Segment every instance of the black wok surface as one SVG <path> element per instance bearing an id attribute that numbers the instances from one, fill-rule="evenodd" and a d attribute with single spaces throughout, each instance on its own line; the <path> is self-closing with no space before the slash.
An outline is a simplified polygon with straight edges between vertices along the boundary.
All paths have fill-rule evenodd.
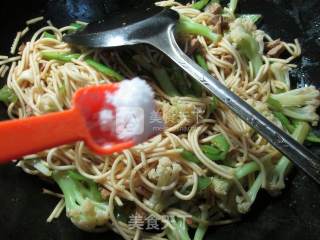
<path id="1" fill-rule="evenodd" d="M 206 239 L 224 240 L 235 239 L 264 240 L 319 239 L 320 233 L 320 187 L 302 173 L 295 170 L 291 175 L 287 188 L 280 197 L 272 198 L 261 192 L 250 214 L 244 216 L 242 222 L 227 226 L 211 228 L 208 233 Z M 5 166 L 0 166 L 0 238 L 5 240 L 14 239 L 56 240 L 60 239 L 77 240 L 121 239 L 111 232 L 100 234 L 85 233 L 75 227 L 63 216 L 50 224 L 46 223 L 47 217 L 57 202 L 56 198 L 41 194 L 41 187 L 55 189 L 54 184 L 42 182 L 39 178 L 27 175 L 12 164 Z M 286 40 L 292 40 L 297 37 L 302 44 L 303 56 L 297 63 L 299 67 L 291 73 L 297 85 L 303 85 L 313 83 L 320 88 L 320 2 L 316 0 L 259 0 L 242 0 L 239 9 L 243 12 L 262 13 L 264 17 L 261 27 L 275 38 L 280 37 Z M 42 0 L 18 1 L 11 0 L 2 2 L 0 8 L 0 54 L 9 52 L 10 45 L 17 31 L 23 29 L 25 20 L 41 15 L 46 15 L 54 24 L 61 25 L 67 24 L 76 19 L 90 21 L 111 17 L 111 13 L 120 8 L 130 8 L 134 2 L 149 2 L 145 0 L 136 1 L 116 0 L 54 0 L 48 1 Z M 0 105 L 0 119 L 6 119 L 5 107 Z M 310 146 L 315 152 L 320 153 L 320 148 L 316 146 Z"/>

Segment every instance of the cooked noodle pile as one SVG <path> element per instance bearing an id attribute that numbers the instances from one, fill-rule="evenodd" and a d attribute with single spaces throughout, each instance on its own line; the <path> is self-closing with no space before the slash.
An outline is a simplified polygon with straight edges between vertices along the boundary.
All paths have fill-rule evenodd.
<path id="1" fill-rule="evenodd" d="M 8 115 L 12 118 L 23 118 L 42 115 L 71 108 L 73 95 L 79 88 L 90 85 L 104 84 L 116 81 L 116 77 L 101 72 L 87 62 L 88 57 L 117 71 L 127 79 L 139 75 L 150 83 L 156 94 L 157 109 L 166 123 L 166 129 L 163 133 L 138 146 L 109 156 L 98 156 L 89 151 L 83 142 L 54 148 L 25 158 L 18 163 L 27 173 L 51 177 L 53 173 L 74 170 L 85 178 L 97 183 L 102 197 L 108 206 L 108 213 L 104 223 L 98 227 L 110 228 L 126 239 L 180 239 L 175 222 L 182 219 L 192 228 L 231 223 L 239 219 L 240 214 L 247 212 L 255 199 L 258 189 L 263 188 L 271 192 L 276 192 L 284 188 L 283 176 L 276 176 L 276 167 L 281 158 L 281 154 L 231 111 L 204 90 L 199 95 L 169 94 L 159 83 L 159 76 L 171 78 L 174 84 L 178 81 L 175 77 L 175 71 L 179 73 L 186 85 L 190 87 L 194 82 L 158 51 L 148 46 L 142 46 L 119 50 L 88 49 L 71 46 L 62 41 L 62 35 L 75 30 L 75 26 L 59 27 L 47 26 L 38 30 L 29 41 L 21 45 L 18 51 L 18 58 L 13 59 L 7 77 L 7 86 L 14 92 L 16 100 L 8 103 Z M 209 72 L 271 121 L 282 129 L 288 131 L 268 103 L 269 95 L 290 91 L 290 85 L 280 79 L 274 67 L 281 69 L 283 78 L 289 81 L 289 70 L 296 66 L 291 62 L 302 53 L 298 41 L 290 43 L 272 39 L 267 33 L 258 29 L 249 18 L 237 18 L 231 6 L 224 8 L 216 4 L 209 6 L 203 11 L 196 9 L 191 4 L 183 5 L 174 1 L 164 1 L 157 4 L 164 7 L 171 7 L 189 20 L 207 27 L 212 31 L 222 36 L 217 42 L 210 41 L 206 36 L 190 34 L 179 34 L 179 44 L 191 58 L 197 54 L 204 59 Z M 261 65 L 256 72 L 254 64 L 239 48 L 236 37 L 230 33 L 238 28 L 252 35 L 258 46 L 258 53 L 261 57 Z M 151 215 L 160 222 L 161 230 L 156 233 L 145 232 L 145 228 L 130 225 L 132 216 L 141 216 L 144 221 Z M 66 61 L 48 58 L 43 52 L 64 54 L 77 53 L 81 55 Z M 60 214 L 65 205 L 63 197 L 49 219 L 50 221 Z M 126 221 L 119 218 L 119 208 L 129 211 Z M 164 76 L 153 69 L 159 68 L 164 69 L 170 68 Z M 85 230 L 94 230 L 89 226 L 74 223 Z M 308 122 L 316 123 L 317 119 Z M 310 91 L 316 90 L 310 86 Z"/>

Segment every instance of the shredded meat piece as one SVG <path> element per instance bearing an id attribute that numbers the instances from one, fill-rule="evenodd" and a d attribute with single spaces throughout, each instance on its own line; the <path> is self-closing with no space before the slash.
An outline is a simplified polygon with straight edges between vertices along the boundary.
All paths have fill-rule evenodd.
<path id="1" fill-rule="evenodd" d="M 276 39 L 276 40 L 266 43 L 265 48 L 266 46 L 267 51 L 267 55 L 270 57 L 278 57 L 283 53 L 285 49 L 284 45 L 280 39 Z"/>
<path id="2" fill-rule="evenodd" d="M 18 54 L 22 55 L 22 53 L 26 46 L 23 42 L 19 47 L 18 50 Z"/>
<path id="3" fill-rule="evenodd" d="M 201 48 L 201 45 L 197 38 L 193 38 L 190 42 L 190 46 L 188 50 L 188 52 L 190 55 L 194 55 L 192 54 L 197 50 Z"/>
<path id="4" fill-rule="evenodd" d="M 217 23 L 215 24 L 214 31 L 218 34 L 222 34 L 223 30 L 223 20 L 222 16 L 219 16 Z"/>
<path id="5" fill-rule="evenodd" d="M 102 198 L 102 199 L 106 200 L 110 195 L 110 191 L 107 190 L 107 189 L 103 189 L 100 191 Z"/>
<path id="6" fill-rule="evenodd" d="M 222 10 L 222 9 L 221 5 L 217 3 L 215 3 L 208 5 L 208 7 L 206 8 L 206 12 L 208 12 L 215 15 L 220 14 L 221 14 Z"/>
<path id="7" fill-rule="evenodd" d="M 222 60 L 226 61 L 232 64 L 233 62 L 234 64 L 234 59 L 232 55 L 223 55 L 222 58 Z"/>

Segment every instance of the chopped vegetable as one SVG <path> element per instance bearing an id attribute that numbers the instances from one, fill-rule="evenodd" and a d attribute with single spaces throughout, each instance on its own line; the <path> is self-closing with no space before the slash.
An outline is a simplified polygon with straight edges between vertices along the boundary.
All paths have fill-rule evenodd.
<path id="1" fill-rule="evenodd" d="M 101 195 L 98 189 L 98 185 L 91 180 L 87 179 L 81 175 L 74 171 L 68 171 L 64 172 L 60 171 L 53 172 L 53 178 L 57 183 L 61 189 L 64 195 L 66 204 L 66 209 L 67 215 L 75 225 L 82 229 L 87 231 L 91 231 L 97 228 L 101 227 L 105 227 L 109 219 L 109 208 L 107 203 L 101 199 Z"/>
<path id="2" fill-rule="evenodd" d="M 87 64 L 96 70 L 102 73 L 119 81 L 124 79 L 125 78 L 112 69 L 92 59 L 86 57 L 85 61 Z M 53 51 L 42 51 L 41 54 L 42 57 L 47 60 L 55 60 L 65 62 L 69 62 L 80 57 L 80 54 L 72 54 L 64 53 Z"/>
<path id="3" fill-rule="evenodd" d="M 267 101 L 267 105 L 268 103 L 269 108 L 275 111 L 280 112 L 283 110 L 281 105 L 280 102 L 272 98 L 268 98 Z"/>
<path id="4" fill-rule="evenodd" d="M 218 105 L 218 101 L 217 97 L 213 96 L 212 99 L 212 100 L 209 105 L 209 110 L 211 114 L 213 112 L 217 109 Z"/>
<path id="5" fill-rule="evenodd" d="M 248 60 L 252 63 L 253 69 L 253 75 L 256 76 L 259 70 L 263 63 L 262 58 L 259 52 L 259 44 L 252 34 L 251 32 L 246 31 L 244 27 L 242 26 L 240 22 L 237 22 L 231 26 L 231 28 L 230 37 L 233 43 L 235 43 L 241 55 L 243 55 Z"/>
<path id="6" fill-rule="evenodd" d="M 274 116 L 280 121 L 283 127 L 287 130 L 288 130 L 289 133 L 292 133 L 294 131 L 294 127 L 290 122 L 288 118 L 282 113 L 280 112 L 275 112 L 277 111 L 273 112 Z"/>
<path id="7" fill-rule="evenodd" d="M 209 2 L 211 0 L 200 0 L 198 1 L 193 4 L 192 3 L 192 8 L 199 9 L 197 10 L 202 10 Z"/>
<path id="8" fill-rule="evenodd" d="M 102 73 L 107 76 L 113 77 L 115 79 L 119 81 L 124 79 L 124 77 L 112 69 L 103 64 L 100 63 L 92 59 L 89 59 L 89 58 L 85 60 L 86 63 L 97 71 Z"/>
<path id="9" fill-rule="evenodd" d="M 226 179 L 219 176 L 215 176 L 211 178 L 212 185 L 211 185 L 214 192 L 217 196 L 222 197 L 227 197 L 227 195 L 232 185 L 232 182 Z"/>
<path id="10" fill-rule="evenodd" d="M 174 67 L 173 72 L 174 83 L 179 91 L 180 92 L 181 92 L 183 96 L 190 96 L 194 95 L 194 94 L 188 83 L 189 83 L 187 78 L 185 77 L 180 69 L 176 67 Z"/>
<path id="11" fill-rule="evenodd" d="M 275 194 L 279 193 L 285 186 L 285 178 L 286 174 L 292 165 L 292 164 L 289 159 L 284 156 L 278 161 L 278 162 L 270 175 L 271 180 L 269 186 L 267 186 L 267 189 L 270 193 Z M 293 138 L 297 141 L 302 144 L 308 135 L 310 130 L 310 127 L 308 123 L 300 121 L 300 122 L 296 123 L 296 127 L 292 135 Z"/>
<path id="12" fill-rule="evenodd" d="M 235 13 L 238 3 L 238 0 L 230 0 L 229 5 L 228 3 L 228 7 L 233 14 Z"/>
<path id="13" fill-rule="evenodd" d="M 227 152 L 229 151 L 230 147 L 230 145 L 226 138 L 225 138 L 223 134 L 218 134 L 220 135 L 215 136 L 212 140 L 213 145 L 217 147 L 220 151 L 228 153 Z"/>
<path id="14" fill-rule="evenodd" d="M 255 162 L 249 162 L 240 167 L 236 169 L 235 174 L 236 178 L 240 180 L 241 179 L 246 176 L 250 174 L 260 170 L 260 169 L 259 165 Z"/>
<path id="15" fill-rule="evenodd" d="M 153 68 L 153 73 L 154 75 L 157 80 L 157 82 L 159 85 L 167 95 L 172 96 L 179 96 L 180 94 L 171 81 L 169 76 L 167 72 L 164 68 Z"/>
<path id="16" fill-rule="evenodd" d="M 314 125 L 316 125 L 320 117 L 317 115 L 316 110 L 320 105 L 320 94 L 318 90 L 313 86 L 307 87 L 291 90 L 284 93 L 275 94 L 271 94 L 267 102 L 268 102 L 269 106 L 275 110 L 281 112 L 285 115 L 294 119 L 311 122 Z"/>
<path id="17" fill-rule="evenodd" d="M 186 160 L 190 162 L 191 162 L 198 164 L 202 162 L 195 156 L 195 154 L 189 151 L 185 150 L 183 150 L 183 152 L 181 154 L 182 157 Z"/>
<path id="18" fill-rule="evenodd" d="M 238 211 L 243 214 L 248 212 L 250 210 L 251 206 L 255 200 L 258 193 L 262 185 L 262 174 L 260 173 L 256 178 L 254 182 L 247 193 L 247 194 L 249 197 L 249 201 L 246 200 L 244 196 L 237 196 L 236 199 Z"/>
<path id="19" fill-rule="evenodd" d="M 72 23 L 69 25 L 77 29 L 78 30 L 83 29 L 81 28 L 85 27 L 85 25 L 78 23 Z"/>
<path id="20" fill-rule="evenodd" d="M 289 71 L 288 67 L 284 64 L 283 63 L 279 63 L 275 62 L 277 63 L 273 63 L 270 65 L 270 69 L 274 76 L 275 80 L 276 80 L 283 82 L 286 86 L 288 88 L 283 90 L 289 90 L 291 83 L 290 85 Z"/>
<path id="21" fill-rule="evenodd" d="M 307 141 L 315 143 L 320 143 L 320 136 L 313 132 L 310 132 L 306 139 Z"/>
<path id="22" fill-rule="evenodd" d="M 56 36 L 53 34 L 46 32 L 44 32 L 43 35 L 44 38 L 56 39 Z"/>
<path id="23" fill-rule="evenodd" d="M 262 15 L 260 14 L 242 14 L 237 17 L 239 18 L 251 21 L 253 23 L 257 23 L 262 17 Z"/>
<path id="24" fill-rule="evenodd" d="M 204 36 L 205 37 L 212 41 L 214 43 L 216 43 L 220 41 L 221 37 L 222 36 L 215 33 L 209 28 L 208 27 L 201 24 L 195 22 L 189 18 L 184 16 L 180 16 L 180 20 L 177 26 L 177 31 L 180 33 L 191 34 Z"/>
<path id="25" fill-rule="evenodd" d="M 215 161 L 224 160 L 226 155 L 225 152 L 223 152 L 217 148 L 209 145 L 203 145 L 202 144 L 201 149 L 203 152 L 210 160 Z"/>
<path id="26" fill-rule="evenodd" d="M 170 222 L 173 226 L 175 229 L 173 230 L 168 227 L 166 229 L 166 233 L 169 240 L 191 240 L 188 231 L 188 227 L 185 219 L 176 217 L 170 217 Z"/>
<path id="27" fill-rule="evenodd" d="M 197 228 L 194 236 L 193 240 L 203 240 L 203 239 L 208 228 L 208 224 L 202 223 L 200 223 Z M 202 206 L 200 207 L 201 211 L 201 216 L 199 217 L 203 220 L 207 220 L 208 216 L 208 213 L 209 207 L 205 206 L 206 207 Z"/>
<path id="28" fill-rule="evenodd" d="M 210 178 L 209 177 L 201 176 L 199 177 L 198 178 L 198 191 L 202 191 L 208 188 L 211 184 L 212 183 Z"/>
<path id="29" fill-rule="evenodd" d="M 198 53 L 198 54 L 195 55 L 195 58 L 197 62 L 205 71 L 209 71 L 209 69 L 207 63 L 205 59 L 202 55 Z"/>
<path id="30" fill-rule="evenodd" d="M 14 91 L 6 85 L 4 87 L 0 89 L 0 102 L 2 102 L 8 105 L 9 104 L 13 102 L 16 102 L 17 101 L 17 97 Z"/>
<path id="31" fill-rule="evenodd" d="M 178 178 L 183 168 L 177 163 L 170 160 L 169 158 L 163 157 L 158 161 L 158 165 L 152 169 L 148 173 L 148 178 L 154 182 L 155 182 L 157 187 L 161 188 L 162 187 L 168 186 Z M 150 198 L 145 200 L 144 203 L 149 207 L 155 210 L 155 211 L 160 212 L 165 208 L 169 206 L 175 199 L 171 197 L 173 192 L 155 189 L 152 194 Z"/>

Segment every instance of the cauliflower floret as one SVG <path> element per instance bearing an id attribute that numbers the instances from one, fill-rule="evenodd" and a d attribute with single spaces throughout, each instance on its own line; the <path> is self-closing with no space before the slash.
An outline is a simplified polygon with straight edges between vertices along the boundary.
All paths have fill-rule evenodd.
<path id="1" fill-rule="evenodd" d="M 162 157 L 164 158 L 159 159 L 158 164 L 155 168 L 150 170 L 148 174 L 148 178 L 155 183 L 157 187 L 161 188 L 162 187 L 166 187 L 173 183 L 179 176 L 181 171 L 182 171 L 182 167 L 178 163 L 174 162 L 166 157 Z M 161 212 L 170 202 L 170 195 L 172 194 L 172 190 L 155 189 L 150 199 L 146 199 L 145 202 L 149 207 L 159 212 Z"/>
<path id="2" fill-rule="evenodd" d="M 173 98 L 170 105 L 170 103 L 164 103 L 161 108 L 162 116 L 163 119 L 167 127 L 171 127 L 176 125 L 180 123 L 181 121 L 186 120 L 186 122 L 182 127 L 190 126 L 191 125 L 202 119 L 204 114 L 205 114 L 205 107 L 197 102 L 187 101 L 182 101 L 181 99 L 177 98 Z"/>

